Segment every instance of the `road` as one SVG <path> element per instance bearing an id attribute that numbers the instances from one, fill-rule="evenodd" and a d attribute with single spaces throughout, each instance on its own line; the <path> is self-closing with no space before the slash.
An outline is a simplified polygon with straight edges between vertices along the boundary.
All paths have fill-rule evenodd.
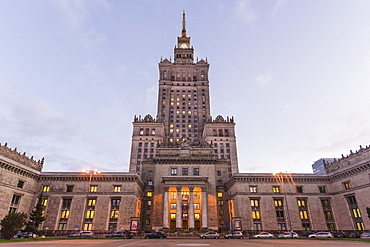
<path id="1" fill-rule="evenodd" d="M 235 247 L 241 247 L 243 246 L 254 247 L 307 247 L 311 246 L 318 247 L 338 247 L 342 246 L 345 247 L 370 246 L 370 242 L 343 241 L 327 240 L 299 239 L 219 239 L 64 239 L 62 240 L 58 240 L 27 242 L 22 242 L 6 243 L 0 244 L 0 246 L 12 247 L 60 247 L 64 246 L 79 247 L 127 247 L 125 246 L 134 247 L 182 247 L 226 247 L 230 246 Z"/>

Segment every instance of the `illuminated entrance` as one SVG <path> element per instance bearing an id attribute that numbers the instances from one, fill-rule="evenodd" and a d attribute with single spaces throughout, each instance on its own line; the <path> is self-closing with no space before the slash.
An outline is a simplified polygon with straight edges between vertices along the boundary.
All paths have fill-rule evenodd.
<path id="1" fill-rule="evenodd" d="M 206 203 L 202 201 L 202 189 L 199 187 L 195 187 L 191 188 L 187 187 L 170 187 L 165 193 L 164 213 L 163 222 L 164 227 L 168 226 L 169 230 L 173 230 L 180 229 L 184 231 L 190 230 L 192 229 L 197 231 L 201 230 L 202 222 L 202 214 L 206 213 Z M 204 196 L 205 198 L 205 192 L 203 192 Z"/>

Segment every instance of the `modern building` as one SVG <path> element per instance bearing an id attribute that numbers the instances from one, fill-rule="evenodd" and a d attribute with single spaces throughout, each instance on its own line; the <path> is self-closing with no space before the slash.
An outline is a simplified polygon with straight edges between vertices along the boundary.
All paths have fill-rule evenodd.
<path id="1" fill-rule="evenodd" d="M 323 162 L 325 174 L 252 173 L 239 173 L 234 118 L 218 116 L 213 119 L 211 112 L 208 74 L 210 65 L 206 59 L 194 60 L 194 50 L 186 33 L 185 12 L 182 21 L 182 31 L 174 51 L 174 61 L 163 59 L 159 62 L 158 103 L 156 116 L 134 116 L 129 172 L 42 172 L 44 160 L 36 161 L 4 145 L 0 145 L 0 200 L 4 207 L 0 208 L 0 220 L 9 212 L 32 212 L 39 194 L 43 193 L 43 203 L 46 220 L 42 224 L 42 229 L 62 234 L 75 230 L 111 231 L 120 230 L 147 231 L 174 231 L 195 232 L 210 229 L 222 232 L 233 230 L 254 231 L 277 231 L 292 230 L 302 232 L 325 230 L 370 230 L 370 221 L 365 209 L 370 206 L 370 145 L 340 159 Z"/>
<path id="2" fill-rule="evenodd" d="M 314 162 L 314 164 L 312 166 L 313 173 L 318 174 L 326 173 L 324 166 L 324 162 L 333 162 L 334 160 L 334 158 L 322 158 Z"/>

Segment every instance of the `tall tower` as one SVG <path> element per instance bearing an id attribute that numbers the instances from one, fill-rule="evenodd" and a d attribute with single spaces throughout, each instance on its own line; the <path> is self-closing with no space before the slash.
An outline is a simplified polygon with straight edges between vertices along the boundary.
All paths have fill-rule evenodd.
<path id="1" fill-rule="evenodd" d="M 185 13 L 183 13 L 182 28 L 181 36 L 177 38 L 177 45 L 174 50 L 174 63 L 167 59 L 161 60 L 159 64 L 159 85 L 158 98 L 157 119 L 160 119 L 164 124 L 164 128 L 166 136 L 166 141 L 173 142 L 179 141 L 180 138 L 185 136 L 191 139 L 195 143 L 200 143 L 203 129 L 205 123 L 210 117 L 210 105 L 209 84 L 208 77 L 209 65 L 206 61 L 202 59 L 194 63 L 194 50 L 190 43 L 190 37 L 186 37 L 186 30 Z"/>
<path id="2" fill-rule="evenodd" d="M 175 145 L 184 138 L 190 141 L 194 146 L 201 146 L 206 143 L 214 145 L 215 150 L 214 157 L 222 159 L 227 159 L 229 166 L 229 174 L 238 172 L 235 135 L 233 119 L 225 119 L 219 115 L 214 121 L 211 116 L 210 107 L 209 80 L 208 81 L 209 64 L 207 60 L 202 59 L 194 61 L 194 51 L 186 32 L 186 23 L 185 12 L 183 12 L 182 19 L 182 29 L 181 34 L 177 39 L 177 44 L 174 49 L 174 61 L 166 58 L 159 61 L 159 81 L 157 114 L 155 120 L 152 116 L 148 115 L 143 118 L 135 116 L 133 124 L 133 131 L 130 164 L 130 172 L 135 172 L 141 175 L 141 160 L 148 158 L 154 158 L 157 145 L 163 142 L 170 145 Z"/>

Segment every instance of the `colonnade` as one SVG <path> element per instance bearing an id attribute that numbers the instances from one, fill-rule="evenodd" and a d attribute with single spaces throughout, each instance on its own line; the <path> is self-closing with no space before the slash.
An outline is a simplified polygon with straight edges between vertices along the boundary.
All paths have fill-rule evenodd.
<path id="1" fill-rule="evenodd" d="M 197 220 L 201 222 L 201 228 L 208 228 L 207 219 L 207 195 L 205 190 L 199 187 L 183 187 L 178 186 L 174 187 L 169 187 L 165 188 L 164 196 L 163 219 L 163 228 L 171 228 L 170 224 L 170 220 L 176 220 L 176 228 L 185 230 L 192 229 L 196 229 L 195 221 Z M 186 221 L 188 229 L 184 229 L 184 221 Z M 198 208 L 194 208 L 195 200 L 197 205 L 200 204 Z M 172 202 L 176 201 L 176 205 L 172 207 L 175 203 Z M 196 193 L 196 198 L 193 197 Z M 172 213 L 175 211 L 176 209 L 176 213 Z"/>

